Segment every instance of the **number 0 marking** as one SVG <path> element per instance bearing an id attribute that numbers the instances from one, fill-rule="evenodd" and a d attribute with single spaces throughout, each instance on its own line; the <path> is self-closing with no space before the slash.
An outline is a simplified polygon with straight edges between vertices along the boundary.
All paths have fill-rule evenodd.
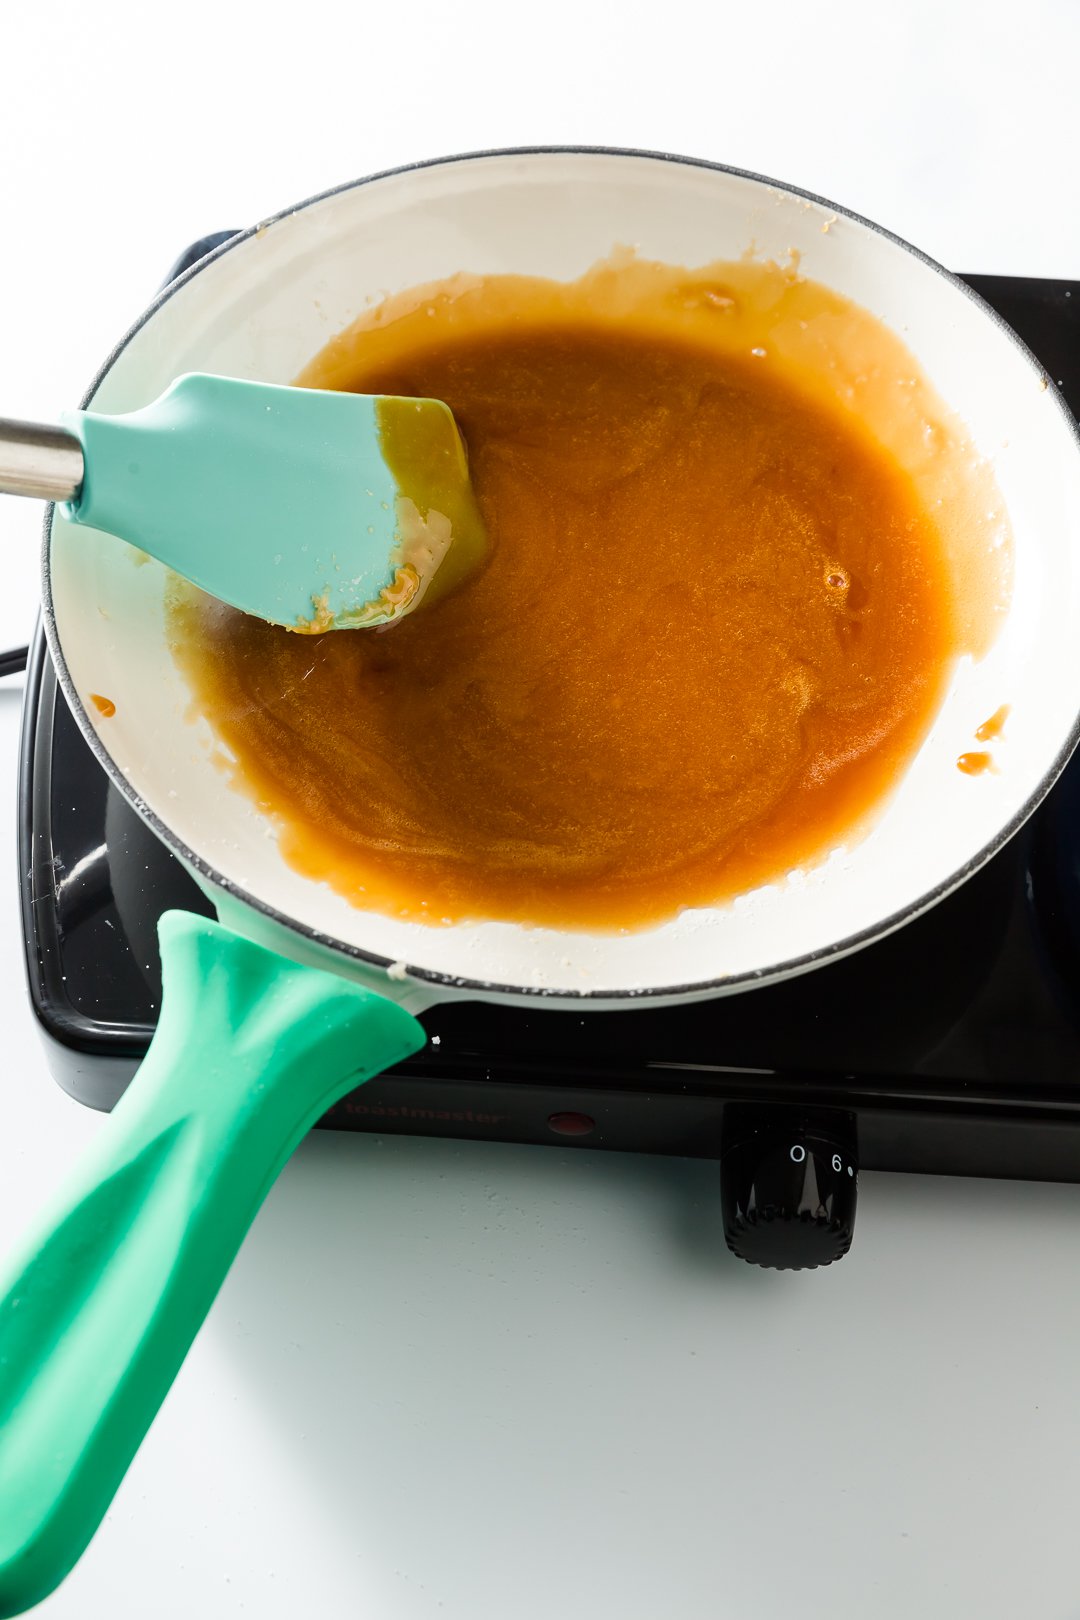
<path id="1" fill-rule="evenodd" d="M 790 1150 L 790 1157 L 793 1163 L 801 1163 L 805 1161 L 806 1157 L 806 1151 L 805 1146 L 798 1144 L 794 1144 Z"/>

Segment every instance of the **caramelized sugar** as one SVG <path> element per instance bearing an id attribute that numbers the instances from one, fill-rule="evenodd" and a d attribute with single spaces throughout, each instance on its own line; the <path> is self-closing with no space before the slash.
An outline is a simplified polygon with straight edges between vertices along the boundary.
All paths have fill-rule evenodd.
<path id="1" fill-rule="evenodd" d="M 985 742 L 999 738 L 1003 733 L 1005 724 L 1010 713 L 1010 705 L 1002 705 L 991 717 L 977 728 L 975 735 L 978 740 Z"/>
<path id="2" fill-rule="evenodd" d="M 962 443 L 900 345 L 865 314 L 789 272 L 745 264 L 693 272 L 624 260 L 568 285 L 509 277 L 461 278 L 390 301 L 333 342 L 302 375 L 306 385 L 439 397 L 450 404 L 467 441 L 477 497 L 494 548 L 486 565 L 448 596 L 388 629 L 296 637 L 181 588 L 171 606 L 173 646 L 201 711 L 235 756 L 234 779 L 276 823 L 286 860 L 361 905 L 433 922 L 485 917 L 573 928 L 639 927 L 776 878 L 856 833 L 904 769 L 925 734 L 957 652 L 975 650 L 1004 587 L 1003 571 L 978 594 L 955 589 L 966 496 L 950 456 Z"/>

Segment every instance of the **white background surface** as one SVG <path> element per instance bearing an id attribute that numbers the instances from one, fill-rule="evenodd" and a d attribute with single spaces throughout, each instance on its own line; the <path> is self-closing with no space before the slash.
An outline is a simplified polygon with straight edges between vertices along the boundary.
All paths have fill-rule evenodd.
<path id="1" fill-rule="evenodd" d="M 1075 1549 L 1080 1493 L 1080 1189 L 863 1176 L 857 1245 L 842 1266 L 807 1276 L 760 1273 L 728 1260 L 712 1224 L 713 1166 L 592 1154 L 323 1136 L 308 1141 L 276 1187 L 90 1553 L 44 1612 L 53 1620 L 305 1615 L 396 1620 L 655 1620 L 940 1617 L 1080 1616 Z M 638 145 L 715 158 L 806 186 L 877 218 L 957 269 L 1080 276 L 1075 140 L 1080 11 L 1074 0 L 895 5 L 775 0 L 766 7 L 663 7 L 552 0 L 535 9 L 426 1 L 370 9 L 311 0 L 288 13 L 197 3 L 172 10 L 112 3 L 7 7 L 1 65 L 0 410 L 46 417 L 72 403 L 185 243 L 371 169 L 452 150 L 543 141 Z M 0 1251 L 105 1121 L 70 1102 L 49 1081 L 25 1000 L 14 882 L 0 898 Z M 0 647 L 28 638 L 35 612 L 38 512 L 8 501 L 0 510 Z M 18 682 L 0 684 L 0 847 L 13 851 Z"/>

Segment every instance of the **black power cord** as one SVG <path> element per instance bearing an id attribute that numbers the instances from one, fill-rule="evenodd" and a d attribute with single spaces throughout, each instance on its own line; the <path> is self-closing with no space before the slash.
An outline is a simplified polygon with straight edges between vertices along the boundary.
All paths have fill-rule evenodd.
<path id="1" fill-rule="evenodd" d="M 23 646 L 0 652 L 0 677 L 22 672 L 26 669 L 29 651 L 28 646 Z"/>

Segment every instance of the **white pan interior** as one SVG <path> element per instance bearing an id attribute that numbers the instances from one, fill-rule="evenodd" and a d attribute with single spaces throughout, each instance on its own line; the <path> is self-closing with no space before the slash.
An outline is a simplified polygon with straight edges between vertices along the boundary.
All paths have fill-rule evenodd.
<path id="1" fill-rule="evenodd" d="M 1031 804 L 1074 734 L 1080 693 L 1080 453 L 1061 402 L 1005 328 L 929 263 L 872 227 L 764 181 L 670 159 L 612 153 L 550 152 L 455 160 L 360 183 L 286 214 L 196 269 L 132 334 L 109 363 L 93 398 L 94 409 L 123 412 L 152 400 L 178 373 L 193 369 L 284 382 L 374 299 L 459 270 L 574 277 L 622 243 L 649 257 L 690 265 L 739 256 L 752 244 L 762 258 L 802 254 L 802 269 L 868 308 L 898 332 L 992 463 L 1014 527 L 1016 570 L 1012 608 L 988 657 L 962 664 L 930 735 L 870 836 L 815 868 L 717 909 L 688 911 L 662 928 L 613 937 L 502 925 L 432 928 L 362 912 L 284 865 L 265 821 L 225 780 L 207 726 L 187 718 L 188 696 L 166 646 L 163 611 L 164 569 L 137 565 L 124 544 L 54 517 L 46 584 L 55 620 L 50 633 L 80 721 L 146 814 L 196 866 L 326 942 L 458 980 L 598 997 L 698 987 L 710 993 L 775 976 L 862 941 L 933 901 L 993 848 Z M 968 778 L 955 767 L 978 725 L 1005 702 L 1011 705 L 1007 744 L 995 750 L 997 773 Z M 104 720 L 87 701 L 92 691 L 113 699 L 117 713 Z"/>

